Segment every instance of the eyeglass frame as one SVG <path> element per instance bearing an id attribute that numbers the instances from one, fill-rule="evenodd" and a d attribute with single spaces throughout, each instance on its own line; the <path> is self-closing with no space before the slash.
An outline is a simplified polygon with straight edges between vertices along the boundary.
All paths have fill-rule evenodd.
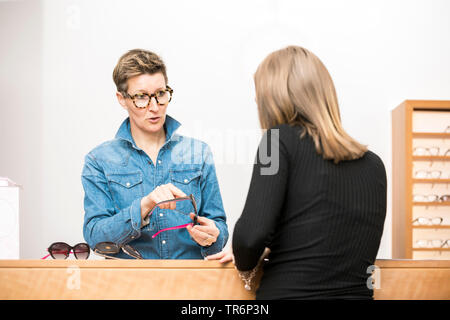
<path id="1" fill-rule="evenodd" d="M 194 197 L 193 194 L 188 195 L 190 196 L 174 198 L 174 199 L 165 200 L 155 204 L 155 205 L 149 212 L 145 217 L 144 220 L 146 220 L 153 212 L 159 205 L 170 202 L 182 201 L 186 200 L 190 200 L 193 206 L 195 215 L 192 223 L 189 223 L 173 227 L 171 227 L 160 230 L 153 235 L 152 234 L 152 238 L 155 238 L 159 233 L 170 230 L 182 228 L 192 224 L 194 226 L 198 224 L 198 211 L 196 202 Z"/>
<path id="2" fill-rule="evenodd" d="M 152 98 L 154 97 L 158 105 L 162 106 L 167 104 L 171 102 L 173 93 L 173 89 L 167 85 L 166 84 L 166 88 L 163 90 L 159 90 L 158 92 L 162 91 L 166 91 L 170 93 L 169 101 L 163 104 L 159 103 L 157 96 L 157 93 L 150 94 L 146 93 L 142 93 L 133 95 L 133 96 L 128 93 L 129 92 L 121 92 L 122 94 L 125 98 L 130 98 L 133 102 L 134 106 L 138 109 L 142 110 L 148 108 L 151 103 Z M 138 107 L 136 104 L 135 100 L 137 95 L 144 95 L 150 98 L 149 99 L 147 106 L 143 107 Z"/>
<path id="3" fill-rule="evenodd" d="M 415 170 L 414 177 L 417 179 L 421 179 L 418 177 L 418 173 L 425 173 L 426 175 L 426 180 L 428 177 L 435 178 L 432 175 L 433 172 L 438 172 L 439 174 L 437 178 L 436 179 L 442 178 L 441 177 L 443 172 L 439 170 L 433 170 L 429 171 L 425 170 L 417 170 L 416 172 Z"/>
<path id="4" fill-rule="evenodd" d="M 72 246 L 64 242 L 53 242 L 47 249 L 47 251 L 49 254 L 41 258 L 41 260 L 47 259 L 50 255 L 54 260 L 61 260 L 63 259 L 58 259 L 54 257 L 52 251 L 51 253 L 51 249 L 54 245 L 61 244 L 67 245 L 68 249 L 67 256 L 66 254 L 64 260 L 68 258 L 71 252 L 72 254 L 72 251 L 74 255 L 77 260 L 78 260 L 78 257 L 74 249 L 78 246 L 81 245 L 86 245 L 88 249 L 86 258 L 79 260 L 87 260 L 89 257 L 91 249 L 89 245 L 86 243 L 77 243 L 76 245 Z"/>
<path id="5" fill-rule="evenodd" d="M 428 203 L 439 202 L 440 200 L 440 196 L 436 194 L 425 195 L 419 194 L 414 194 L 413 197 L 413 201 L 416 202 L 430 202 Z M 433 197 L 437 200 L 430 200 L 420 201 L 416 200 L 416 197 L 422 197 L 426 198 L 429 197 Z"/>
<path id="6" fill-rule="evenodd" d="M 125 244 L 121 245 L 113 242 L 105 241 L 106 242 L 101 242 L 96 244 L 94 249 L 93 250 L 94 253 L 98 255 L 109 259 L 121 260 L 123 259 L 113 256 L 109 255 L 111 254 L 117 254 L 121 251 L 135 259 L 143 259 L 142 255 L 135 249 L 130 245 L 129 244 Z M 101 250 L 100 247 L 103 246 L 107 246 L 105 250 Z M 113 249 L 112 251 L 110 250 Z"/>
<path id="7" fill-rule="evenodd" d="M 112 242 L 105 241 L 103 242 L 97 243 L 93 251 L 96 254 L 103 257 L 111 259 L 121 260 L 123 259 L 108 255 L 111 254 L 118 254 L 121 250 L 128 255 L 136 259 L 143 259 L 142 255 L 138 251 L 128 244 L 122 245 Z M 152 238 L 156 237 L 159 233 L 164 231 L 169 230 L 185 227 L 190 224 L 194 225 L 198 224 L 198 211 L 194 196 L 191 193 L 189 196 L 176 198 L 162 201 L 156 204 L 146 216 L 144 220 L 151 215 L 158 205 L 169 202 L 178 201 L 190 200 L 193 206 L 195 215 L 192 223 L 187 224 L 169 228 L 163 229 L 154 234 Z M 115 249 L 111 252 L 105 252 L 105 250 L 101 250 L 99 247 L 103 245 L 107 245 L 112 247 L 106 249 Z"/>
<path id="8" fill-rule="evenodd" d="M 419 226 L 435 226 L 442 225 L 444 219 L 441 217 L 434 217 L 430 218 L 426 217 L 418 217 L 412 221 L 412 225 L 413 224 L 417 222 L 418 227 Z M 419 221 L 419 219 L 424 219 L 428 221 L 430 223 L 426 224 L 421 224 Z M 439 223 L 435 224 L 432 223 L 433 218 L 434 219 L 438 219 L 440 220 Z"/>
<path id="9" fill-rule="evenodd" d="M 450 246 L 450 239 L 443 240 L 441 239 L 420 239 L 416 241 L 415 240 L 416 247 L 414 248 L 431 248 L 435 249 L 439 248 L 443 248 L 447 245 L 448 246 Z M 437 246 L 428 246 L 428 244 L 433 242 L 434 241 L 439 241 L 441 245 Z M 418 243 L 423 241 L 427 243 L 427 245 L 425 246 L 417 246 Z"/>
<path id="10" fill-rule="evenodd" d="M 421 156 L 416 153 L 416 150 L 421 149 L 422 149 L 428 153 L 428 155 L 432 156 L 436 156 L 439 155 L 440 149 L 441 151 L 440 147 L 437 146 L 427 147 L 418 146 L 413 149 L 413 155 L 419 156 Z M 434 154 L 430 151 L 434 149 L 435 150 L 437 150 L 436 154 Z"/>
<path id="11" fill-rule="evenodd" d="M 426 195 L 418 194 L 414 194 L 413 197 L 413 201 L 416 202 L 431 202 L 429 203 L 438 202 L 445 202 L 449 201 L 450 197 L 450 195 L 449 194 L 445 194 L 440 196 L 435 194 Z M 436 197 L 436 200 L 431 200 L 419 201 L 415 200 L 416 197 Z"/>

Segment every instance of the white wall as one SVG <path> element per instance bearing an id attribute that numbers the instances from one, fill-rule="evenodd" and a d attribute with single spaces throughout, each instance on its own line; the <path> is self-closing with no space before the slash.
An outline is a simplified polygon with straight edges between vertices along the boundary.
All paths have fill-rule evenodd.
<path id="1" fill-rule="evenodd" d="M 96 145 L 114 136 L 126 113 L 116 102 L 112 71 L 120 55 L 131 48 L 144 48 L 160 53 L 168 67 L 169 83 L 176 92 L 168 112 L 184 124 L 180 132 L 207 141 L 211 146 L 216 157 L 216 166 L 231 233 L 245 201 L 259 132 L 252 77 L 259 62 L 270 52 L 290 44 L 301 45 L 316 53 L 326 65 L 335 81 L 344 125 L 349 133 L 367 145 L 383 159 L 391 183 L 391 134 L 390 111 L 405 99 L 450 99 L 450 2 L 445 0 L 363 1 L 260 1 L 181 1 L 68 1 L 45 0 L 36 5 L 36 1 L 0 3 L 0 9 L 11 14 L 19 14 L 18 6 L 28 6 L 27 17 L 41 21 L 34 32 L 25 33 L 14 18 L 0 20 L 2 49 L 0 53 L 0 61 L 9 56 L 8 65 L 1 63 L 1 75 L 2 91 L 1 124 L 6 124 L 6 118 L 20 122 L 31 115 L 36 116 L 28 125 L 20 124 L 18 136 L 31 138 L 39 161 L 17 150 L 28 150 L 27 138 L 16 140 L 3 131 L 0 139 L 2 154 L 0 176 L 9 176 L 24 186 L 24 193 L 33 195 L 26 198 L 21 212 L 25 231 L 21 236 L 21 258 L 40 258 L 49 244 L 55 241 L 64 241 L 74 244 L 82 241 L 83 193 L 80 178 L 84 155 Z M 41 44 L 36 52 L 41 59 L 31 72 L 33 83 L 25 82 L 22 59 L 16 56 L 11 58 L 11 50 L 19 51 L 38 40 Z M 391 258 L 391 188 L 389 183 L 388 212 L 378 258 Z M 25 100 L 19 89 L 25 84 L 36 93 Z M 19 100 L 8 97 L 11 89 L 19 95 Z M 11 109 L 23 111 L 11 116 Z M 32 164 L 36 167 L 23 173 Z M 11 35 L 21 36 L 17 41 Z"/>

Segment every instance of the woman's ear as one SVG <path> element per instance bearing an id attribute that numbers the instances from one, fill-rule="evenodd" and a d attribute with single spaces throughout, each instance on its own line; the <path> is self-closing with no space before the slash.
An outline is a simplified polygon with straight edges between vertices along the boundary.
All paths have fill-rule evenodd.
<path id="1" fill-rule="evenodd" d="M 116 92 L 116 96 L 120 105 L 125 109 L 127 110 L 128 109 L 126 103 L 126 101 L 122 94 L 120 92 Z"/>

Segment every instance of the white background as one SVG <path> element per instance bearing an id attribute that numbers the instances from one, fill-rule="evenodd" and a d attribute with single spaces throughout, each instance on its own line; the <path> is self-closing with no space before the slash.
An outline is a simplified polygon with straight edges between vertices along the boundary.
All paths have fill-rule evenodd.
<path id="1" fill-rule="evenodd" d="M 132 48 L 145 48 L 160 54 L 167 64 L 169 83 L 176 91 L 168 113 L 183 123 L 181 133 L 209 142 L 216 159 L 216 167 L 231 235 L 245 201 L 258 140 L 253 138 L 259 131 L 252 76 L 257 66 L 268 53 L 290 44 L 300 45 L 314 52 L 328 68 L 335 82 L 344 126 L 349 133 L 381 157 L 386 167 L 389 185 L 387 219 L 378 258 L 391 258 L 391 110 L 406 99 L 450 99 L 450 0 L 338 1 L 334 0 L 308 1 L 255 0 L 201 1 L 106 1 L 46 0 L 41 1 L 0 1 L 0 151 L 0 176 L 7 176 L 23 186 L 21 193 L 21 258 L 41 258 L 51 242 L 64 241 L 73 245 L 84 240 L 82 235 L 83 213 L 83 193 L 80 176 L 85 154 L 101 142 L 113 138 L 120 124 L 127 115 L 116 101 L 112 71 L 120 55 Z"/>

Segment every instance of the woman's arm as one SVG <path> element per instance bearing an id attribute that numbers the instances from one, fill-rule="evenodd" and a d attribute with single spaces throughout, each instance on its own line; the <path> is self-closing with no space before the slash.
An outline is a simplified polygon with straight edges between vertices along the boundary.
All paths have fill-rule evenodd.
<path id="1" fill-rule="evenodd" d="M 202 171 L 202 176 L 200 182 L 201 198 L 202 196 L 201 206 L 199 209 L 199 214 L 204 217 L 213 221 L 219 232 L 214 242 L 209 246 L 201 246 L 201 252 L 203 257 L 214 254 L 221 251 L 225 245 L 228 239 L 228 228 L 226 222 L 226 216 L 224 211 L 222 199 L 218 182 L 214 163 L 212 153 L 209 146 L 205 145 L 204 150 L 204 161 Z M 197 227 L 192 228 L 195 229 L 202 229 Z"/>
<path id="2" fill-rule="evenodd" d="M 108 187 L 108 183 L 102 170 L 92 155 L 85 156 L 85 162 L 82 173 L 82 184 L 85 192 L 84 201 L 84 208 L 85 212 L 83 230 L 84 237 L 87 242 L 93 249 L 98 242 L 108 241 L 120 244 L 125 244 L 139 237 L 142 222 L 141 211 L 141 198 L 135 199 L 129 207 L 118 210 L 115 207 Z"/>
<path id="3" fill-rule="evenodd" d="M 284 203 L 288 176 L 288 156 L 287 149 L 280 137 L 282 133 L 281 129 L 275 128 L 267 131 L 264 135 L 259 146 L 254 166 L 249 190 L 243 212 L 236 224 L 234 229 L 232 246 L 236 266 L 238 270 L 245 271 L 253 269 L 257 264 L 259 259 L 268 243 L 271 235 L 275 229 L 282 212 Z M 270 153 L 266 152 L 270 144 Z"/>

